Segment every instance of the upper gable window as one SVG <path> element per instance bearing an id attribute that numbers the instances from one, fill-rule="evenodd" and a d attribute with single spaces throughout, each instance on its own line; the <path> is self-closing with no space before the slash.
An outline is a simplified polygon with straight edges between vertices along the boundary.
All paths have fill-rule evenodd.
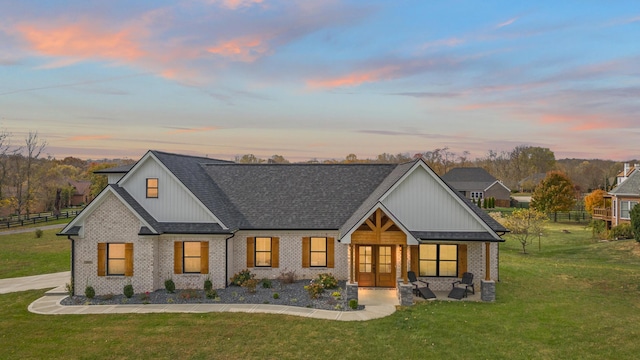
<path id="1" fill-rule="evenodd" d="M 146 181 L 146 197 L 149 198 L 158 198 L 158 178 L 147 178 Z"/>

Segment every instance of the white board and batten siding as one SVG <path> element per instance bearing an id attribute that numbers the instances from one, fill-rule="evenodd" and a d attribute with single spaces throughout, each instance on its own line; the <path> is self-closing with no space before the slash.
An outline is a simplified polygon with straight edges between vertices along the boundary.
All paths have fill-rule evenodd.
<path id="1" fill-rule="evenodd" d="M 486 229 L 455 196 L 422 167 L 417 167 L 408 176 L 385 196 L 381 201 L 397 218 L 401 220 L 404 226 L 413 231 L 485 231 Z"/>
<path id="2" fill-rule="evenodd" d="M 130 174 L 120 185 L 126 190 L 159 222 L 217 222 L 205 206 L 200 203 L 164 166 L 159 163 L 152 157 L 148 157 L 145 162 L 136 167 L 135 172 Z M 146 198 L 146 178 L 158 178 L 158 198 Z"/>

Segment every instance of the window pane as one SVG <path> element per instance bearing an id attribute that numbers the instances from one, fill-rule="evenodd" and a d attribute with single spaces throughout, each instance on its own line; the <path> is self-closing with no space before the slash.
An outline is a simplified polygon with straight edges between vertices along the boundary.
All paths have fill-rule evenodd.
<path id="1" fill-rule="evenodd" d="M 420 261 L 420 268 L 419 270 L 420 276 L 436 276 L 436 262 L 434 261 Z"/>
<path id="2" fill-rule="evenodd" d="M 440 245 L 440 260 L 457 260 L 457 245 Z"/>
<path id="3" fill-rule="evenodd" d="M 109 275 L 124 275 L 125 271 L 125 260 L 123 259 L 109 259 L 107 264 L 108 274 Z"/>
<path id="4" fill-rule="evenodd" d="M 158 179 L 156 178 L 148 178 L 147 181 L 147 197 L 150 198 L 157 198 L 158 196 Z"/>
<path id="5" fill-rule="evenodd" d="M 456 262 L 452 261 L 441 261 L 440 263 L 439 276 L 450 276 L 455 277 L 457 274 L 457 266 Z"/>
<path id="6" fill-rule="evenodd" d="M 271 251 L 271 238 L 269 237 L 267 238 L 256 238 L 255 242 L 256 246 L 256 251 Z"/>
<path id="7" fill-rule="evenodd" d="M 437 256 L 437 245 L 427 244 L 421 244 L 419 249 L 420 259 L 427 260 L 436 260 Z"/>
<path id="8" fill-rule="evenodd" d="M 256 263 L 255 265 L 259 267 L 262 266 L 271 266 L 271 252 L 256 252 L 256 256 L 255 254 L 256 259 Z"/>
<path id="9" fill-rule="evenodd" d="M 313 238 L 312 236 L 311 241 L 311 251 L 326 251 L 326 238 Z"/>
<path id="10" fill-rule="evenodd" d="M 112 259 L 124 259 L 125 257 L 125 244 L 108 244 L 108 248 L 109 258 Z"/>
<path id="11" fill-rule="evenodd" d="M 201 266 L 200 257 L 195 257 L 197 258 L 185 258 L 184 261 L 184 272 L 187 273 L 200 273 L 201 269 L 200 264 Z"/>
<path id="12" fill-rule="evenodd" d="M 313 266 L 326 266 L 326 253 L 324 252 L 312 252 L 311 255 L 311 261 L 310 265 Z"/>
<path id="13" fill-rule="evenodd" d="M 200 249 L 201 247 L 200 242 L 184 242 L 184 256 L 186 257 L 190 257 L 194 256 L 199 257 L 200 255 Z"/>

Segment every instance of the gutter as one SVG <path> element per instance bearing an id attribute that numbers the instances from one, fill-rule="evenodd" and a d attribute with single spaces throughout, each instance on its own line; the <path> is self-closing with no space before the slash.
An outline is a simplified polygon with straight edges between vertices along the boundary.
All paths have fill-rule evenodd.
<path id="1" fill-rule="evenodd" d="M 75 272 L 75 241 L 70 235 L 66 237 L 71 241 L 71 277 L 70 282 L 72 290 L 73 288 L 73 294 L 71 295 L 75 295 L 76 288 L 75 287 L 75 276 L 74 278 Z"/>

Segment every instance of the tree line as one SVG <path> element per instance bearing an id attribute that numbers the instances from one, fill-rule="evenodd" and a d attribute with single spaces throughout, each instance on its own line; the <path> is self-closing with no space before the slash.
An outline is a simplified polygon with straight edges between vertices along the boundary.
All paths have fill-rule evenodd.
<path id="1" fill-rule="evenodd" d="M 44 211 L 56 212 L 69 205 L 75 189 L 72 183 L 76 181 L 91 182 L 90 197 L 95 197 L 106 185 L 106 176 L 94 175 L 94 171 L 120 165 L 134 163 L 131 159 L 85 160 L 74 157 L 58 159 L 46 154 L 47 141 L 41 138 L 37 131 L 31 131 L 23 138 L 16 138 L 4 131 L 0 131 L 0 217 L 12 214 L 29 214 Z M 360 159 L 353 153 L 346 155 L 344 159 L 309 160 L 304 163 L 326 163 L 333 164 L 346 163 L 401 163 L 408 162 L 420 157 L 440 176 L 456 167 L 482 167 L 512 190 L 532 191 L 550 171 L 557 171 L 566 175 L 572 183 L 576 193 L 585 193 L 597 189 L 608 189 L 615 181 L 615 176 L 622 168 L 622 163 L 609 160 L 555 159 L 555 154 L 548 148 L 520 145 L 509 151 L 489 150 L 485 156 L 472 159 L 468 151 L 457 153 L 446 147 L 416 153 L 380 154 L 373 158 Z M 283 155 L 274 155 L 268 158 L 260 158 L 252 154 L 238 155 L 234 160 L 240 163 L 291 163 Z M 526 182 L 529 177 L 532 183 Z"/>

